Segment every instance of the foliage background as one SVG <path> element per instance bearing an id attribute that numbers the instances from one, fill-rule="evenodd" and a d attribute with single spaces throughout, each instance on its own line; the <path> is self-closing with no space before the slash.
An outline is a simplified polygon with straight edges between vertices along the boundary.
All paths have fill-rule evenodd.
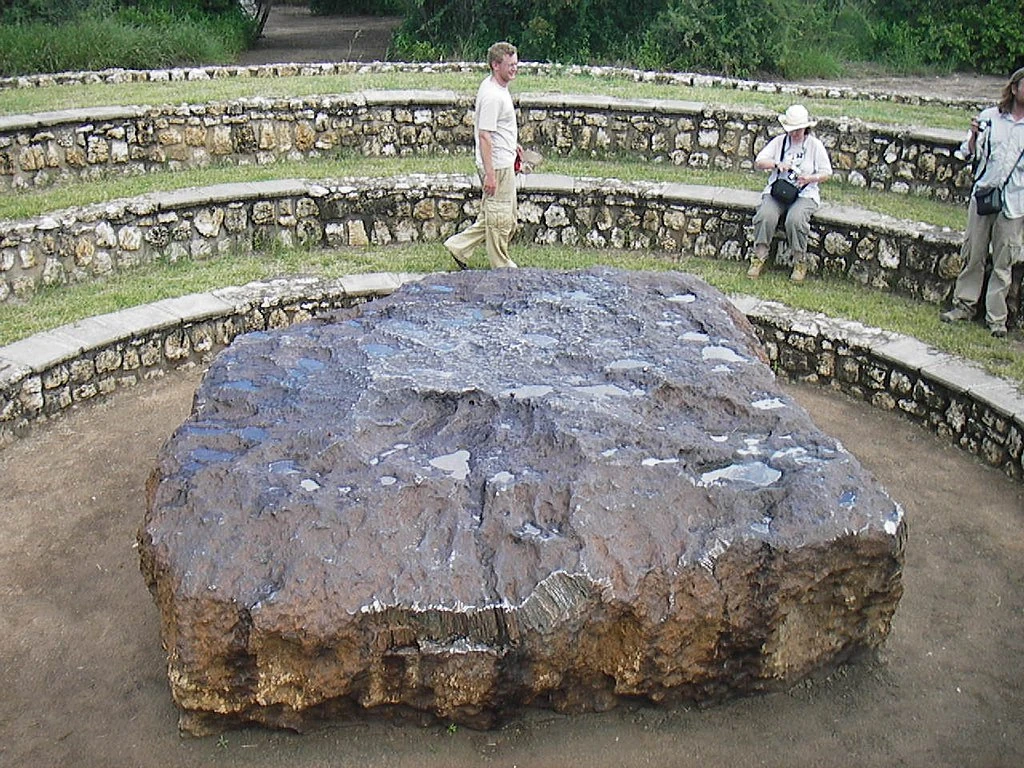
<path id="1" fill-rule="evenodd" d="M 898 74 L 960 72 L 1005 75 L 1024 64 L 1024 44 L 1020 0 L 944 0 L 738 0 L 386 0 L 276 0 L 280 3 L 307 3 L 314 14 L 388 14 L 404 19 L 392 40 L 389 58 L 414 61 L 481 60 L 490 44 L 503 38 L 517 44 L 526 60 L 586 64 L 616 64 L 656 70 L 691 71 L 745 77 L 780 76 L 787 79 L 836 76 L 867 69 Z M 0 0 L 0 75 L 113 67 L 147 68 L 197 64 L 230 63 L 255 41 L 258 30 L 236 0 Z"/>
<path id="2" fill-rule="evenodd" d="M 37 73 L 116 68 L 147 69 L 184 65 L 228 63 L 249 47 L 257 37 L 257 25 L 252 17 L 244 13 L 237 0 L 0 0 L 0 75 L 11 76 Z"/>
<path id="3" fill-rule="evenodd" d="M 926 0 L 637 0 L 627 3 L 616 0 L 400 0 L 404 22 L 394 39 L 394 58 L 415 60 L 480 59 L 491 41 L 507 39 L 518 45 L 529 60 L 598 64 L 628 64 L 650 69 L 705 72 L 739 76 L 776 73 L 790 78 L 839 75 L 852 64 L 882 66 L 891 71 L 972 71 L 987 74 L 1006 74 L 1024 63 L 1024 49 L 1019 0 L 949 0 L 941 4 Z"/>

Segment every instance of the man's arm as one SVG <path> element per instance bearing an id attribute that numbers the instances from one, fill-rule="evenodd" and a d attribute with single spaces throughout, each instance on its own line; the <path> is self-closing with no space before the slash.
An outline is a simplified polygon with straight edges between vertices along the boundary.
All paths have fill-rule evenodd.
<path id="1" fill-rule="evenodd" d="M 481 158 L 483 165 L 484 172 L 483 179 L 483 189 L 485 194 L 489 196 L 494 195 L 496 188 L 496 179 L 493 161 L 493 143 L 492 132 L 481 130 L 479 133 L 479 142 Z"/>

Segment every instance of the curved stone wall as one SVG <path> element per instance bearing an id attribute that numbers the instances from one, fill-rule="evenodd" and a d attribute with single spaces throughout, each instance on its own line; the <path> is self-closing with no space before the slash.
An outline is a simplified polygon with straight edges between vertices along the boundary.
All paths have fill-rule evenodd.
<path id="1" fill-rule="evenodd" d="M 49 87 L 55 85 L 182 82 L 237 78 L 329 77 L 375 73 L 443 73 L 487 72 L 486 65 L 476 62 L 364 62 L 342 61 L 313 63 L 280 63 L 257 65 L 215 65 L 149 70 L 117 68 L 95 71 L 73 71 L 0 78 L 0 89 Z M 977 111 L 989 104 L 973 99 L 952 98 L 941 95 L 914 95 L 867 88 L 853 88 L 830 85 L 805 85 L 793 83 L 776 83 L 697 73 L 655 71 L 606 66 L 569 65 L 553 63 L 521 62 L 519 71 L 554 77 L 559 76 L 626 79 L 636 82 L 685 87 L 713 88 L 818 99 L 859 100 L 914 104 L 930 104 L 959 107 Z"/>
<path id="2" fill-rule="evenodd" d="M 40 287 L 84 281 L 160 260 L 202 259 L 258 251 L 274 243 L 312 247 L 387 245 L 394 242 L 438 242 L 476 217 L 479 201 L 478 185 L 467 176 L 414 176 L 390 179 L 284 180 L 178 190 L 72 209 L 17 222 L 0 222 L 0 300 L 29 300 Z M 665 183 L 637 183 L 536 174 L 521 179 L 519 242 L 640 250 L 678 261 L 693 256 L 731 260 L 744 260 L 751 241 L 751 217 L 760 197 L 758 192 Z M 962 233 L 825 204 L 815 217 L 809 252 L 817 258 L 814 269 L 876 288 L 931 302 L 941 302 L 957 273 Z M 783 251 L 776 256 L 783 265 L 789 257 Z M 785 252 L 782 239 L 775 246 Z"/>
<path id="3" fill-rule="evenodd" d="M 280 159 L 307 159 L 347 151 L 377 157 L 436 154 L 468 154 L 472 147 L 472 95 L 445 91 L 369 91 L 316 97 L 269 99 L 254 98 L 207 104 L 92 108 L 0 117 L 0 189 L 15 190 L 49 186 L 76 179 L 94 179 L 113 174 L 142 174 L 158 170 L 202 167 L 215 163 L 270 165 Z M 751 170 L 754 155 L 779 129 L 775 113 L 751 108 L 740 110 L 696 102 L 615 99 L 610 97 L 527 93 L 517 96 L 521 142 L 549 155 L 632 159 L 698 169 Z M 963 135 L 959 132 L 874 125 L 855 120 L 822 118 L 815 130 L 829 150 L 837 176 L 858 186 L 963 203 L 971 184 L 970 167 L 953 155 Z"/>
<path id="4" fill-rule="evenodd" d="M 0 225 L 0 298 L 30 297 L 37 287 L 91 278 L 156 259 L 199 258 L 258 248 L 268 242 L 345 245 L 440 239 L 476 214 L 477 191 L 468 177 L 399 180 L 281 181 L 151 195 Z M 374 156 L 468 150 L 470 102 L 454 94 L 355 94 L 326 100 L 282 100 L 152 109 L 116 108 L 0 119 L 0 174 L 10 189 L 56 183 L 66 179 L 214 162 L 272 162 L 279 157 L 301 157 L 348 147 Z M 289 324 L 394 291 L 403 281 L 424 276 L 377 275 L 329 280 L 283 280 L 229 288 L 133 308 L 32 336 L 0 349 L 0 446 L 73 406 L 174 370 L 203 364 L 241 332 Z M 756 325 L 779 373 L 844 391 L 883 408 L 899 411 L 1019 480 L 1023 480 L 1024 400 L 1018 387 L 906 337 L 739 296 L 735 300 Z M 756 193 L 668 184 L 634 184 L 537 176 L 523 185 L 523 223 L 528 241 L 653 250 L 679 260 L 688 254 L 743 259 Z M 697 167 L 744 168 L 775 127 L 773 113 L 738 113 L 686 102 L 664 103 L 569 97 L 521 98 L 525 140 L 549 152 L 624 155 Z M 812 246 L 821 268 L 873 286 L 932 301 L 942 298 L 954 276 L 961 234 L 825 205 L 818 217 Z M 840 172 L 855 184 L 962 201 L 968 180 L 951 153 L 960 137 L 949 132 L 894 131 L 840 120 L 820 125 Z M 63 83 L 337 74 L 439 65 L 342 64 L 76 73 L 2 80 L 1 87 L 40 87 Z M 565 71 L 634 76 L 636 80 L 756 90 L 800 96 L 943 102 L 933 99 L 765 84 L 699 76 L 569 67 Z M 441 67 L 474 70 L 479 65 L 454 64 Z"/>
<path id="5" fill-rule="evenodd" d="M 66 409 L 171 371 L 205 364 L 240 333 L 296 323 L 326 311 L 391 293 L 407 280 L 430 279 L 423 275 L 367 275 L 328 280 L 309 278 L 263 282 L 167 300 L 93 318 L 25 339 L 0 349 L 0 447 L 10 443 L 37 424 L 61 415 Z M 733 299 L 757 327 L 773 364 L 780 374 L 841 390 L 881 408 L 898 411 L 1024 483 L 1024 397 L 1018 388 L 954 357 L 940 353 L 911 338 L 746 297 Z"/>

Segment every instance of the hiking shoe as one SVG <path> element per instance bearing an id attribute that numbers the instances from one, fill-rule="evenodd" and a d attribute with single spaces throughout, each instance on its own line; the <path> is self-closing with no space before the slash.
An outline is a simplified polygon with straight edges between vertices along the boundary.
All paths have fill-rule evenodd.
<path id="1" fill-rule="evenodd" d="M 759 278 L 766 261 L 764 258 L 755 258 L 757 257 L 751 259 L 750 266 L 747 272 L 747 277 L 753 279 Z"/>
<path id="2" fill-rule="evenodd" d="M 994 326 L 990 328 L 992 336 L 996 338 L 1005 338 L 1007 335 L 1007 328 L 1000 326 Z"/>
<path id="3" fill-rule="evenodd" d="M 807 266 L 804 262 L 799 262 L 794 265 L 789 279 L 793 282 L 800 283 L 804 282 L 807 274 Z"/>
<path id="4" fill-rule="evenodd" d="M 959 306 L 956 306 L 949 310 L 940 314 L 940 321 L 946 323 L 953 323 L 970 319 L 973 313 Z"/>

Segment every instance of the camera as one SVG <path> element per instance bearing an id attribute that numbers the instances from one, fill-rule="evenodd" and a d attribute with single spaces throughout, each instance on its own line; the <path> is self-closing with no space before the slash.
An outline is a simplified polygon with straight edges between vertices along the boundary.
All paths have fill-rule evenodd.
<path id="1" fill-rule="evenodd" d="M 983 134 L 991 127 L 992 123 L 991 119 L 986 118 L 986 119 L 977 120 L 977 132 L 975 137 L 976 145 L 977 146 L 983 138 Z M 954 157 L 961 161 L 966 161 L 971 159 L 968 155 L 959 148 L 957 148 L 953 153 Z"/>

